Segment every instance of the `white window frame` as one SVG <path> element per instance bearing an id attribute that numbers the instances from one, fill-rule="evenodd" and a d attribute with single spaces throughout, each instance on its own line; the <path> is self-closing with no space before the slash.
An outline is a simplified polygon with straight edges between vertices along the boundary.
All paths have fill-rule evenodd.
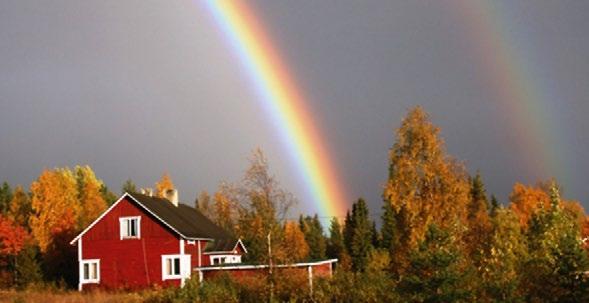
<path id="1" fill-rule="evenodd" d="M 235 264 L 237 264 L 241 263 L 241 255 L 238 255 L 229 254 L 225 255 L 211 255 L 210 257 L 210 261 L 211 265 Z"/>
<path id="2" fill-rule="evenodd" d="M 79 273 L 80 275 L 80 279 L 79 279 L 81 284 L 98 283 L 100 283 L 100 259 L 86 259 L 88 260 L 84 260 L 80 261 L 80 269 Z M 90 269 L 91 269 L 93 264 L 96 264 L 96 277 L 94 278 L 90 277 L 91 272 Z M 85 269 L 86 265 L 88 265 L 89 273 L 89 277 L 87 280 L 85 277 Z"/>
<path id="3" fill-rule="evenodd" d="M 140 239 L 141 233 L 141 216 L 128 216 L 126 217 L 120 217 L 119 220 L 120 238 L 121 240 L 126 239 Z M 128 236 L 124 234 L 129 231 L 127 229 L 128 227 L 130 222 L 134 220 L 136 220 L 137 223 L 136 228 L 136 236 Z M 126 222 L 126 224 L 123 223 Z"/>
<path id="4" fill-rule="evenodd" d="M 190 255 L 175 254 L 173 255 L 162 255 L 162 261 L 161 265 L 162 273 L 162 280 L 182 279 L 190 276 Z M 180 267 L 178 269 L 179 274 L 169 274 L 166 269 L 167 269 L 167 264 L 168 260 L 174 260 L 178 259 L 179 261 L 178 263 Z M 172 261 L 171 265 L 176 263 Z"/>

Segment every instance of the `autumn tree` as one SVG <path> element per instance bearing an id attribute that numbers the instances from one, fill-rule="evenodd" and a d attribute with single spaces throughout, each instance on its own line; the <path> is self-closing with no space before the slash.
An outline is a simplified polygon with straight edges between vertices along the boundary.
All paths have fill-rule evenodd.
<path id="1" fill-rule="evenodd" d="M 525 262 L 528 258 L 526 239 L 520 227 L 520 223 L 518 217 L 511 208 L 498 208 L 495 215 L 492 219 L 492 228 L 489 238 L 489 242 L 484 252 L 479 271 L 482 278 L 482 286 L 484 297 L 488 300 L 495 302 L 523 302 L 523 295 L 521 284 L 521 277 Z"/>
<path id="2" fill-rule="evenodd" d="M 38 178 L 31 186 L 33 212 L 30 217 L 30 226 L 33 237 L 38 244 L 43 257 L 44 271 L 48 278 L 56 280 L 62 279 L 72 286 L 75 282 L 77 277 L 75 269 L 76 263 L 75 250 L 69 243 L 77 231 L 79 217 L 82 212 L 78 196 L 76 177 L 69 168 L 58 168 L 53 170 L 44 170 Z"/>
<path id="3" fill-rule="evenodd" d="M 344 245 L 342 232 L 342 228 L 337 218 L 334 216 L 330 222 L 329 233 L 329 237 L 327 243 L 327 247 L 326 251 L 327 257 L 332 258 L 336 258 L 340 259 L 342 254 L 344 251 Z"/>
<path id="4" fill-rule="evenodd" d="M 132 179 L 129 178 L 123 183 L 121 191 L 122 194 L 127 193 L 136 193 L 138 192 L 136 184 L 134 183 Z"/>
<path id="5" fill-rule="evenodd" d="M 443 141 L 439 136 L 439 128 L 433 125 L 430 121 L 429 115 L 419 106 L 410 111 L 403 121 L 397 133 L 397 139 L 389 153 L 389 175 L 383 194 L 384 202 L 391 204 L 396 223 L 394 233 L 398 242 L 394 247 L 398 248 L 393 252 L 396 260 L 403 263 L 404 256 L 422 240 L 429 225 L 434 224 L 444 228 L 466 220 L 470 186 L 464 169 L 446 154 Z M 395 268 L 403 268 L 401 264 Z"/>
<path id="6" fill-rule="evenodd" d="M 33 215 L 31 215 L 30 222 L 32 233 L 43 253 L 47 252 L 53 242 L 55 235 L 65 232 L 69 232 L 73 233 L 76 229 L 79 216 L 81 212 L 81 206 L 78 199 L 77 183 L 74 175 L 71 170 L 64 168 L 59 168 L 52 170 L 44 170 L 38 178 L 31 186 Z"/>
<path id="7" fill-rule="evenodd" d="M 267 253 L 268 249 L 268 235 L 270 235 L 272 248 L 273 257 L 281 255 L 282 225 L 288 211 L 295 202 L 293 195 L 282 189 L 276 179 L 271 175 L 267 161 L 262 151 L 259 149 L 255 150 L 250 158 L 250 164 L 239 187 L 239 217 L 237 227 L 238 236 L 244 239 L 244 243 L 248 248 L 248 258 L 260 262 L 264 262 L 268 261 Z"/>
<path id="8" fill-rule="evenodd" d="M 540 206 L 544 208 L 549 208 L 550 206 L 549 196 L 543 189 L 538 186 L 533 187 L 531 186 L 526 186 L 520 183 L 516 183 L 509 197 L 510 202 L 510 206 L 518 216 L 522 227 L 527 228 L 530 219 Z"/>
<path id="9" fill-rule="evenodd" d="M 323 233 L 323 228 L 316 213 L 313 217 L 309 216 L 303 217 L 301 214 L 299 221 L 300 230 L 303 232 L 305 239 L 308 244 L 310 249 L 309 253 L 309 257 L 314 260 L 322 259 L 325 258 L 326 252 L 326 239 Z"/>
<path id="10" fill-rule="evenodd" d="M 80 230 L 88 226 L 92 222 L 107 209 L 107 203 L 105 200 L 102 192 L 103 182 L 98 179 L 91 168 L 87 166 L 76 166 L 75 170 L 77 186 L 78 199 L 80 202 L 81 210 L 78 219 L 79 228 Z"/>
<path id="11" fill-rule="evenodd" d="M 29 220 L 32 210 L 31 200 L 29 196 L 25 191 L 23 187 L 19 185 L 15 189 L 12 200 L 10 202 L 8 213 L 8 217 L 12 219 L 15 223 L 23 227 L 28 230 L 29 228 Z"/>
<path id="12" fill-rule="evenodd" d="M 306 260 L 308 258 L 310 249 L 305 239 L 305 234 L 301 230 L 296 222 L 286 222 L 284 226 L 284 234 L 283 249 L 289 252 L 288 256 L 291 262 L 298 262 Z"/>
<path id="13" fill-rule="evenodd" d="M 165 197 L 165 195 L 168 190 L 175 189 L 175 187 L 169 174 L 168 173 L 164 173 L 159 181 L 155 183 L 155 185 L 156 193 L 157 197 Z"/>
<path id="14" fill-rule="evenodd" d="M 12 279 L 14 283 L 16 276 L 17 257 L 25 245 L 28 240 L 29 235 L 25 229 L 17 224 L 8 217 L 0 215 L 0 258 L 5 260 L 8 265 L 9 265 L 7 269 L 12 272 Z"/>
<path id="15" fill-rule="evenodd" d="M 213 205 L 209 212 L 209 214 L 215 223 L 227 231 L 233 233 L 235 232 L 236 223 L 239 209 L 238 190 L 233 185 L 223 182 L 213 196 Z"/>

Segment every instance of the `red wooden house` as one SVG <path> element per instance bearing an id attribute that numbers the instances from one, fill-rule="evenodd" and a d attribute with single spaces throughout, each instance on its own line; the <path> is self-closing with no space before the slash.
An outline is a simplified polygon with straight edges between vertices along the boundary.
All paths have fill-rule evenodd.
<path id="1" fill-rule="evenodd" d="M 79 290 L 96 287 L 105 288 L 126 288 L 135 289 L 157 284 L 165 286 L 172 285 L 181 286 L 189 278 L 194 269 L 211 265 L 231 263 L 241 263 L 242 255 L 248 252 L 241 241 L 232 239 L 227 233 L 194 208 L 178 202 L 176 191 L 170 191 L 167 199 L 153 197 L 149 195 L 126 193 L 74 239 L 69 243 L 77 246 L 79 269 Z"/>

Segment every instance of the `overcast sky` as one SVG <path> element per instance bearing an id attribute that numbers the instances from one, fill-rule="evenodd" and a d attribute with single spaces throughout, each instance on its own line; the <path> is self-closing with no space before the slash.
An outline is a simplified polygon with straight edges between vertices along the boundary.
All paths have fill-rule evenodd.
<path id="1" fill-rule="evenodd" d="M 496 5 L 464 5 L 469 1 L 291 1 L 257 0 L 250 3 L 277 44 L 306 97 L 328 145 L 349 195 L 349 203 L 359 196 L 365 197 L 375 213 L 380 213 L 382 187 L 387 174 L 387 153 L 394 140 L 394 131 L 409 108 L 422 104 L 441 128 L 449 153 L 465 163 L 470 172 L 481 171 L 488 190 L 505 202 L 515 181 L 529 184 L 555 175 L 563 184 L 566 197 L 581 200 L 588 209 L 589 197 L 586 174 L 589 170 L 589 118 L 589 1 L 493 1 Z M 37 1 L 5 0 L 0 2 L 0 181 L 29 185 L 44 168 L 89 164 L 114 192 L 119 192 L 122 183 L 129 177 L 140 186 L 150 186 L 167 170 L 180 190 L 181 200 L 192 202 L 200 190 L 214 191 L 220 180 L 239 181 L 251 150 L 259 146 L 266 152 L 272 169 L 284 187 L 294 193 L 300 201 L 297 211 L 317 212 L 272 123 L 265 115 L 243 67 L 209 14 L 198 1 Z M 526 80 L 538 86 L 527 106 L 547 111 L 545 116 L 535 117 L 533 111 L 518 114 L 524 129 L 534 127 L 532 133 L 516 132 L 509 108 L 506 102 L 490 83 L 478 47 L 473 23 L 465 18 L 465 14 L 495 21 L 502 29 L 501 33 L 516 39 L 498 48 L 485 50 L 491 63 L 502 47 L 517 55 L 511 59 L 531 69 Z M 561 161 L 555 172 L 553 163 L 538 163 L 534 169 L 529 164 L 540 145 L 553 143 Z M 521 142 L 535 141 L 534 147 L 525 148 Z"/>

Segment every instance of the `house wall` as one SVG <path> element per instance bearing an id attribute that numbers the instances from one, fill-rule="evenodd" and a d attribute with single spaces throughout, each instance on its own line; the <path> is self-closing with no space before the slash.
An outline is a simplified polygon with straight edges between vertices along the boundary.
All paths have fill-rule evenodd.
<path id="1" fill-rule="evenodd" d="M 180 238 L 142 209 L 126 197 L 108 213 L 81 238 L 82 244 L 82 259 L 100 259 L 100 284 L 84 284 L 83 289 L 99 288 L 108 289 L 118 288 L 135 289 L 144 288 L 151 285 L 157 284 L 165 286 L 172 285 L 180 285 L 180 280 L 172 280 L 162 281 L 162 265 L 161 255 L 168 254 L 180 254 Z M 125 216 L 141 216 L 140 227 L 140 239 L 120 239 L 119 218 Z"/>
<path id="2" fill-rule="evenodd" d="M 197 267 L 199 266 L 198 253 L 198 245 L 200 241 L 201 253 L 201 266 L 205 266 L 205 259 L 209 258 L 205 255 L 203 255 L 206 246 L 208 242 L 209 241 L 199 240 L 194 242 L 194 244 L 189 244 L 188 241 L 185 241 L 185 254 L 190 254 L 191 256 L 191 268 Z"/>

